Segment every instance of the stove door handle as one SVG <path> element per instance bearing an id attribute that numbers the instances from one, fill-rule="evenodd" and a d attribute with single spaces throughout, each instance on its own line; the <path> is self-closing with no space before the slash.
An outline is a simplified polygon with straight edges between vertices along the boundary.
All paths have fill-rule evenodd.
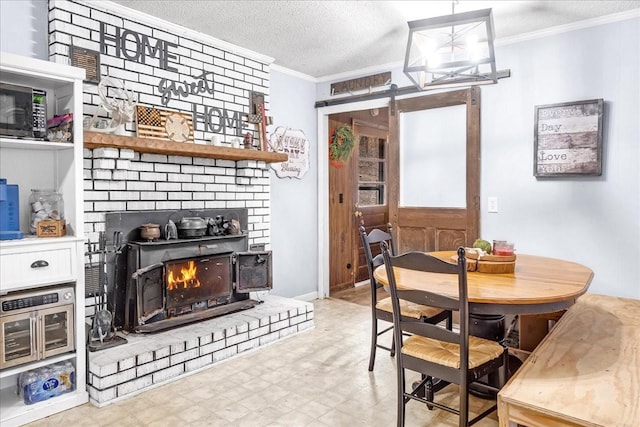
<path id="1" fill-rule="evenodd" d="M 30 267 L 35 269 L 36 268 L 41 268 L 49 266 L 49 264 L 47 261 L 43 260 L 37 260 L 32 263 Z"/>

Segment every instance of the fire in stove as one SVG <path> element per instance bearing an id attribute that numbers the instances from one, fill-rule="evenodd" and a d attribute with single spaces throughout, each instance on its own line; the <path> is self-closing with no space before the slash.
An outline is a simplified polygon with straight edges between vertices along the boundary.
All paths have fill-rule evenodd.
<path id="1" fill-rule="evenodd" d="M 180 269 L 180 274 L 176 273 L 169 267 L 167 277 L 167 286 L 169 291 L 180 289 L 196 288 L 201 286 L 201 283 L 197 276 L 197 268 L 194 260 L 188 261 L 186 268 L 179 265 L 176 266 Z"/>
<path id="2" fill-rule="evenodd" d="M 202 310 L 221 303 L 226 303 L 232 292 L 232 267 L 230 255 L 217 255 L 169 262 L 165 263 L 165 282 L 168 308 L 170 317 L 188 312 Z"/>

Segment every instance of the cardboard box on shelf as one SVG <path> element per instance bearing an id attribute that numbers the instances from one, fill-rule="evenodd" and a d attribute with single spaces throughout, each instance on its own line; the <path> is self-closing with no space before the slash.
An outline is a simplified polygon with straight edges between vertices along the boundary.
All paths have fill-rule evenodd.
<path id="1" fill-rule="evenodd" d="M 66 235 L 66 224 L 65 220 L 43 220 L 37 223 L 37 237 L 61 237 Z"/>

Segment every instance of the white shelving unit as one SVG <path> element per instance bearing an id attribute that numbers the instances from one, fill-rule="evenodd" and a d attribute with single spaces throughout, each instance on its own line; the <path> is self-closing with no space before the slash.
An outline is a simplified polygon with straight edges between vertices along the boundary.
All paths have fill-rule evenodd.
<path id="1" fill-rule="evenodd" d="M 11 294 L 61 284 L 74 287 L 75 351 L 33 362 L 0 370 L 0 424 L 4 427 L 24 424 L 88 402 L 86 386 L 86 360 L 84 286 L 83 171 L 82 86 L 85 70 L 51 62 L 0 52 L 0 82 L 46 90 L 47 94 L 47 116 L 72 112 L 74 116 L 73 131 L 73 142 L 65 143 L 0 137 L 0 177 L 6 178 L 8 184 L 18 184 L 19 190 L 20 230 L 26 235 L 24 239 L 0 241 L 0 294 Z M 26 405 L 17 394 L 17 378 L 20 373 L 38 367 L 66 360 L 73 362 L 75 369 L 76 390 L 32 405 Z M 29 234 L 29 193 L 35 189 L 57 189 L 63 196 L 67 235 L 59 238 L 37 238 Z M 29 267 L 33 259 L 47 259 L 49 267 L 34 269 Z"/>

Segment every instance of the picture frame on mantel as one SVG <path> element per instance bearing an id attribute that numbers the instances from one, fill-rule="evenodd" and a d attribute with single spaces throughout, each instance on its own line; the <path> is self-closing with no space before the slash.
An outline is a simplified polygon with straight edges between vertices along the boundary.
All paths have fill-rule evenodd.
<path id="1" fill-rule="evenodd" d="M 587 100 L 535 106 L 534 149 L 534 177 L 602 176 L 603 113 L 604 107 L 604 99 Z"/>

